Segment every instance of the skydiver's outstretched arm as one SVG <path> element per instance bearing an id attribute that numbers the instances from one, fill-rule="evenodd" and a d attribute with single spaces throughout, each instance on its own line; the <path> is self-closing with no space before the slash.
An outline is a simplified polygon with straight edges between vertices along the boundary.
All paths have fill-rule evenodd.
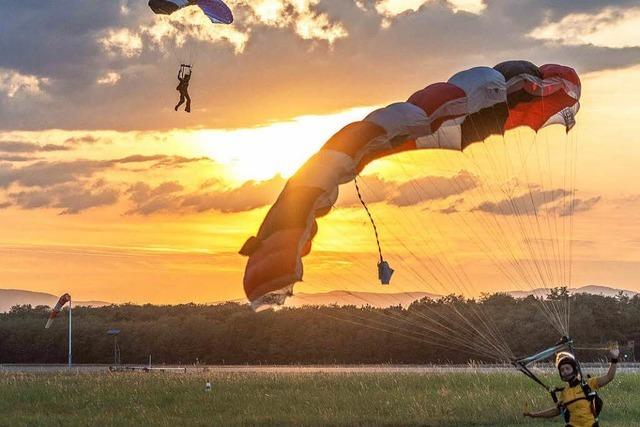
<path id="1" fill-rule="evenodd" d="M 614 378 L 616 373 L 617 367 L 617 362 L 619 355 L 619 349 L 615 348 L 615 349 L 610 350 L 609 355 L 611 362 L 608 372 L 604 375 L 597 378 L 598 388 L 602 387 L 606 385 L 611 382 Z"/>
<path id="2" fill-rule="evenodd" d="M 524 417 L 537 418 L 552 418 L 557 416 L 561 413 L 559 408 L 558 407 L 555 407 L 536 412 L 531 412 L 525 411 L 523 414 Z"/>

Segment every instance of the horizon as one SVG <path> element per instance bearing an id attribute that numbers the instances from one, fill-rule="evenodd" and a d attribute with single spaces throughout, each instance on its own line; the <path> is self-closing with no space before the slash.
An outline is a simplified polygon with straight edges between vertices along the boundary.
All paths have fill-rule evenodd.
<path id="1" fill-rule="evenodd" d="M 230 0 L 237 21 L 228 26 L 214 26 L 204 17 L 186 10 L 170 16 L 155 16 L 144 1 L 121 1 L 110 4 L 42 5 L 38 11 L 26 4 L 14 4 L 0 19 L 0 209 L 3 228 L 1 281 L 4 287 L 59 295 L 68 292 L 78 300 L 164 304 L 244 299 L 242 283 L 247 258 L 237 254 L 247 238 L 254 235 L 288 178 L 337 131 L 382 106 L 407 99 L 413 92 L 473 66 L 491 66 L 508 59 L 528 59 L 538 64 L 557 63 L 576 68 L 583 86 L 576 126 L 567 136 L 561 126 L 552 126 L 535 135 L 520 130 L 509 138 L 525 140 L 527 150 L 566 153 L 564 142 L 575 148 L 576 184 L 569 188 L 561 161 L 549 161 L 553 175 L 543 176 L 543 185 L 535 188 L 535 173 L 543 175 L 545 154 L 510 153 L 522 163 L 512 188 L 539 197 L 531 203 L 558 221 L 538 236 L 533 251 L 549 266 L 572 259 L 572 266 L 558 265 L 543 281 L 577 288 L 595 283 L 640 293 L 635 273 L 640 270 L 640 171 L 635 161 L 640 153 L 640 50 L 635 29 L 640 21 L 640 7 L 609 2 L 558 5 L 523 2 L 388 0 L 375 3 L 306 0 L 292 4 L 289 12 L 281 0 L 265 0 L 248 4 Z M 482 174 L 482 148 L 473 148 L 464 162 L 459 153 L 425 152 L 396 155 L 371 164 L 362 174 L 363 193 L 380 228 L 381 246 L 396 272 L 391 285 L 383 288 L 377 281 L 378 251 L 372 229 L 351 185 L 343 185 L 336 207 L 321 223 L 310 254 L 303 259 L 305 276 L 294 292 L 308 294 L 339 290 L 382 293 L 464 291 L 471 297 L 525 287 L 510 273 L 514 257 L 518 268 L 534 270 L 535 262 L 522 247 L 531 243 L 530 235 L 508 237 L 503 248 L 480 251 L 471 235 L 483 242 L 493 242 L 482 207 L 498 206 L 504 198 L 481 190 L 480 181 L 498 187 L 510 181 Z M 193 113 L 174 112 L 177 56 L 194 55 Z M 406 191 L 412 185 L 430 189 L 432 184 L 459 188 L 442 196 L 427 192 L 418 197 Z M 35 22 L 28 33 L 17 22 Z M 554 230 L 571 222 L 571 233 Z M 489 149 L 512 140 L 488 142 Z M 566 187 L 574 191 L 572 201 L 567 201 Z M 562 214 L 567 202 L 572 208 L 570 215 Z M 464 271 L 465 278 L 453 277 L 453 272 Z M 500 275 L 498 265 L 510 274 Z"/>
<path id="2" fill-rule="evenodd" d="M 423 298 L 435 299 L 444 298 L 451 296 L 430 293 L 419 289 L 412 291 L 393 292 L 357 291 L 351 291 L 338 289 L 313 293 L 298 292 L 288 299 L 284 307 L 289 308 L 298 308 L 309 305 L 354 305 L 359 306 L 367 304 L 378 307 L 390 306 L 399 304 L 404 305 Z M 52 307 L 59 297 L 50 293 L 16 289 L 0 289 L 0 295 L 6 292 L 19 293 L 19 303 L 10 305 L 31 305 L 35 307 L 39 305 L 48 305 Z M 640 293 L 624 289 L 613 288 L 605 285 L 591 284 L 579 287 L 566 289 L 570 294 L 579 293 L 611 297 L 621 293 L 634 296 Z M 532 295 L 539 297 L 550 289 L 542 288 L 527 290 L 509 290 L 469 297 L 462 295 L 456 295 L 470 300 L 497 295 L 508 295 L 516 299 L 525 298 Z M 144 305 L 150 303 L 136 303 L 131 301 L 117 302 L 94 300 L 77 300 L 73 298 L 75 304 L 87 307 L 100 307 L 106 305 Z M 160 303 L 151 305 L 180 305 L 184 304 L 209 305 L 216 305 L 230 303 L 245 305 L 250 303 L 246 298 L 201 302 L 188 301 L 173 304 L 169 303 Z M 52 304 L 40 304 L 28 299 L 32 294 L 50 299 Z M 11 307 L 0 305 L 0 312 L 7 311 Z M 369 295 L 373 299 L 362 299 L 362 295 Z"/>

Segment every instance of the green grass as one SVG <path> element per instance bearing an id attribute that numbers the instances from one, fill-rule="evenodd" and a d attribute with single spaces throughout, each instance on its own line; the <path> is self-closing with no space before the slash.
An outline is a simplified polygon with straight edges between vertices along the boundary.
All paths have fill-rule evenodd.
<path id="1" fill-rule="evenodd" d="M 457 373 L 453 374 L 294 374 L 119 373 L 115 374 L 31 373 L 0 373 L 0 426 L 127 426 L 294 425 L 362 425 L 491 426 L 563 426 L 559 418 L 549 421 L 524 419 L 521 414 L 526 401 L 532 410 L 552 406 L 552 402 L 542 389 L 523 376 L 502 373 L 486 374 Z M 606 404 L 601 419 L 603 427 L 640 425 L 640 374 L 619 374 L 614 382 L 600 392 Z M 207 379 L 212 380 L 213 390 L 208 393 L 203 390 Z"/>

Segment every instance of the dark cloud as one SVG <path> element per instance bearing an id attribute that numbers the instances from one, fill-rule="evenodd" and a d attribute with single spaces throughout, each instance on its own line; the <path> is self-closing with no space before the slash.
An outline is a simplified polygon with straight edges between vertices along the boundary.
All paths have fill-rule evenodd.
<path id="1" fill-rule="evenodd" d="M 452 177 L 443 177 L 439 176 L 425 177 L 414 180 L 404 183 L 397 188 L 395 193 L 390 202 L 398 206 L 402 206 L 415 205 L 427 201 L 441 199 L 445 199 L 451 196 L 460 194 L 472 189 L 476 188 L 479 184 L 478 178 L 466 171 L 462 171 Z"/>
<path id="2" fill-rule="evenodd" d="M 465 200 L 465 198 L 461 197 L 450 202 L 448 207 L 442 208 L 438 211 L 445 213 L 450 210 L 453 209 L 458 212 L 458 207 L 459 207 L 464 204 Z"/>
<path id="3" fill-rule="evenodd" d="M 252 125 L 304 114 L 326 113 L 358 105 L 378 104 L 402 99 L 428 83 L 446 79 L 457 70 L 476 65 L 491 65 L 506 59 L 525 57 L 540 64 L 552 62 L 570 64 L 580 72 L 625 67 L 640 63 L 640 47 L 609 48 L 590 45 L 568 46 L 534 39 L 528 36 L 532 30 L 549 22 L 557 22 L 570 13 L 597 13 L 608 7 L 616 9 L 637 5 L 637 1 L 599 1 L 561 2 L 549 0 L 488 0 L 482 14 L 454 13 L 447 1 L 429 1 L 416 12 L 408 12 L 391 19 L 388 28 L 381 28 L 382 17 L 371 7 L 361 10 L 354 1 L 324 0 L 314 7 L 312 13 L 327 13 L 331 22 L 338 22 L 350 33 L 347 38 L 338 39 L 332 48 L 324 41 L 303 39 L 292 31 L 290 23 L 279 29 L 256 22 L 245 5 L 235 4 L 236 28 L 249 36 L 244 52 L 236 55 L 228 42 L 188 42 L 190 50 L 199 55 L 191 86 L 195 109 L 191 115 L 175 114 L 175 57 L 183 54 L 188 48 L 177 48 L 170 40 L 161 46 L 151 43 L 149 36 L 142 35 L 143 46 L 139 55 L 128 57 L 108 55 L 98 41 L 110 30 L 124 28 L 136 33 L 156 20 L 144 1 L 79 2 L 70 0 L 47 2 L 25 1 L 12 2 L 0 16 L 3 34 L 0 40 L 0 69 L 48 79 L 44 94 L 10 98 L 0 94 L 0 129 L 165 129 L 188 126 L 225 128 Z M 95 82 L 107 72 L 116 72 L 121 76 L 116 85 L 100 85 Z M 296 14 L 289 6 L 283 20 Z M 129 13 L 122 13 L 121 5 L 127 5 Z M 609 19 L 620 19 L 620 14 L 613 13 Z"/>
<path id="4" fill-rule="evenodd" d="M 40 152 L 63 151 L 69 150 L 70 148 L 63 145 L 52 144 L 48 144 L 42 145 L 33 143 L 17 141 L 0 141 L 0 152 L 11 153 L 29 153 Z"/>
<path id="5" fill-rule="evenodd" d="M 161 161 L 168 157 L 165 155 L 139 155 L 135 154 L 137 155 L 132 155 L 117 159 L 107 161 L 104 163 L 113 164 L 140 163 L 142 162 L 157 161 Z"/>
<path id="6" fill-rule="evenodd" d="M 129 188 L 127 193 L 134 206 L 127 214 L 149 215 L 160 212 L 179 214 L 195 212 L 217 211 L 226 213 L 247 211 L 269 205 L 274 202 L 277 196 L 284 186 L 285 181 L 280 175 L 269 180 L 260 182 L 254 181 L 249 181 L 234 189 L 214 191 L 200 191 L 188 193 L 184 193 L 181 185 L 175 182 L 166 182 L 156 187 L 152 187 L 144 183 L 136 183 Z"/>
<path id="7" fill-rule="evenodd" d="M 222 182 L 218 179 L 208 179 L 200 184 L 199 189 L 202 190 L 212 187 L 216 185 L 218 185 Z"/>
<path id="8" fill-rule="evenodd" d="M 42 187 L 48 187 L 63 183 L 71 182 L 90 177 L 100 172 L 123 165 L 153 162 L 151 168 L 174 168 L 185 164 L 209 159 L 203 158 L 188 158 L 180 156 L 154 155 L 150 156 L 138 155 L 133 155 L 117 159 L 107 160 L 99 160 L 45 161 L 41 161 L 25 166 L 17 168 L 7 163 L 0 164 L 0 188 L 6 188 L 15 183 L 27 187 L 37 186 Z"/>
<path id="9" fill-rule="evenodd" d="M 101 161 L 83 160 L 75 160 L 77 161 L 59 162 L 55 162 L 39 161 L 33 164 L 18 168 L 8 165 L 0 165 L 0 187 L 6 188 L 15 183 L 28 187 L 38 186 L 41 187 L 48 187 L 67 182 L 72 182 L 84 177 L 88 177 L 100 171 L 105 169 L 105 162 Z"/>
<path id="10" fill-rule="evenodd" d="M 154 188 L 145 183 L 139 182 L 130 187 L 127 192 L 131 201 L 134 203 L 135 207 L 128 211 L 127 214 L 135 214 L 148 215 L 162 211 L 172 211 L 179 205 L 180 197 L 180 192 L 184 189 L 178 182 L 165 182 Z"/>
<path id="11" fill-rule="evenodd" d="M 445 214 L 450 214 L 459 212 L 456 206 L 454 205 L 452 205 L 445 208 L 439 210 L 438 212 Z"/>
<path id="12" fill-rule="evenodd" d="M 424 202 L 436 200 L 443 200 L 451 196 L 461 194 L 478 186 L 478 179 L 467 171 L 462 171 L 452 177 L 432 176 L 421 177 L 400 184 L 392 181 L 387 181 L 377 176 L 369 176 L 358 179 L 364 201 L 368 203 L 385 202 L 389 204 L 402 207 L 416 205 Z M 343 207 L 353 207 L 360 204 L 354 185 L 350 183 L 340 187 L 340 197 L 337 205 Z"/>
<path id="13" fill-rule="evenodd" d="M 131 201 L 136 205 L 125 213 L 128 215 L 136 214 L 143 215 L 151 215 L 152 213 L 173 211 L 180 205 L 180 194 L 174 194 L 183 189 L 178 185 L 171 189 L 172 183 L 162 183 L 159 187 L 153 188 L 145 183 L 140 182 L 131 186 L 127 192 Z"/>
<path id="14" fill-rule="evenodd" d="M 14 155 L 0 155 L 0 162 L 22 162 L 38 160 L 40 158 L 28 157 L 30 156 Z"/>
<path id="15" fill-rule="evenodd" d="M 92 145 L 97 143 L 102 140 L 92 135 L 87 134 L 87 135 L 82 136 L 78 137 L 72 137 L 65 139 L 64 144 L 73 145 Z"/>
<path id="16" fill-rule="evenodd" d="M 206 162 L 212 160 L 206 157 L 190 158 L 179 156 L 164 156 L 164 158 L 158 160 L 153 166 L 155 168 L 172 168 L 181 167 L 192 163 L 204 161 Z"/>
<path id="17" fill-rule="evenodd" d="M 485 0 L 487 7 L 486 13 L 491 16 L 497 16 L 501 15 L 507 17 L 524 26 L 524 29 L 531 29 L 545 21 L 549 21 L 553 22 L 558 21 L 570 14 L 596 14 L 606 9 L 612 9 L 614 10 L 612 19 L 621 18 L 620 14 L 614 12 L 618 10 L 638 5 L 636 0 L 582 0 L 577 2 L 569 1 L 541 0 Z"/>
<path id="18" fill-rule="evenodd" d="M 457 208 L 464 203 L 464 198 L 460 197 L 462 198 L 460 198 L 456 200 L 448 206 L 444 208 L 440 209 L 436 211 L 443 214 L 450 214 L 457 213 L 461 211 L 461 210 Z"/>
<path id="19" fill-rule="evenodd" d="M 533 189 L 523 194 L 517 196 L 507 197 L 505 199 L 495 202 L 486 201 L 475 207 L 470 211 L 481 211 L 501 215 L 529 215 L 536 214 L 543 206 L 548 205 L 562 198 L 569 196 L 571 193 L 563 189 L 547 190 Z"/>
<path id="20" fill-rule="evenodd" d="M 601 200 L 601 196 L 597 196 L 587 199 L 575 199 L 573 200 L 565 206 L 559 206 L 556 208 L 560 216 L 569 216 L 573 214 L 590 210 L 593 207 Z"/>
<path id="21" fill-rule="evenodd" d="M 226 191 L 211 191 L 203 193 L 189 195 L 185 197 L 182 203 L 182 207 L 188 208 L 198 212 L 202 212 L 212 210 L 216 210 L 222 212 L 238 212 L 247 211 L 272 204 L 284 187 L 285 181 L 281 176 L 277 175 L 269 180 L 260 182 L 254 181 L 247 181 L 240 187 Z"/>
<path id="22" fill-rule="evenodd" d="M 59 214 L 77 214 L 85 210 L 96 207 L 111 205 L 117 202 L 119 195 L 119 191 L 114 188 L 105 187 L 104 185 L 89 185 L 90 188 L 85 188 L 85 183 L 73 183 L 69 184 L 61 184 L 45 189 L 41 189 L 11 193 L 8 196 L 14 206 L 24 209 L 32 209 L 53 208 L 62 209 Z"/>

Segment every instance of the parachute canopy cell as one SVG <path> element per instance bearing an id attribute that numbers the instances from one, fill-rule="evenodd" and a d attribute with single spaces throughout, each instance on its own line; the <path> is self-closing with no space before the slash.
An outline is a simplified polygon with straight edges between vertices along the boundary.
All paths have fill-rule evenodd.
<path id="1" fill-rule="evenodd" d="M 348 124 L 331 137 L 289 180 L 259 228 L 257 235 L 248 239 L 240 253 L 249 257 L 244 274 L 244 290 L 255 310 L 284 303 L 286 297 L 292 294 L 294 283 L 301 280 L 303 275 L 302 257 L 310 252 L 312 240 L 317 231 L 316 219 L 327 214 L 338 198 L 338 186 L 352 181 L 365 166 L 376 159 L 405 151 L 421 149 L 444 149 L 462 151 L 472 144 L 481 142 L 493 135 L 504 135 L 505 131 L 519 127 L 529 127 L 535 131 L 552 124 L 563 124 L 567 131 L 575 124 L 574 116 L 578 112 L 581 87 L 579 77 L 572 68 L 551 63 L 539 67 L 527 61 L 507 61 L 492 67 L 477 67 L 457 73 L 446 82 L 434 83 L 416 92 L 405 102 L 398 102 L 372 112 L 361 121 Z"/>
<path id="2" fill-rule="evenodd" d="M 169 15 L 185 7 L 194 6 L 198 6 L 211 21 L 212 23 L 221 24 L 231 24 L 233 21 L 233 14 L 227 5 L 221 0 L 149 0 L 148 4 L 154 13 Z"/>

